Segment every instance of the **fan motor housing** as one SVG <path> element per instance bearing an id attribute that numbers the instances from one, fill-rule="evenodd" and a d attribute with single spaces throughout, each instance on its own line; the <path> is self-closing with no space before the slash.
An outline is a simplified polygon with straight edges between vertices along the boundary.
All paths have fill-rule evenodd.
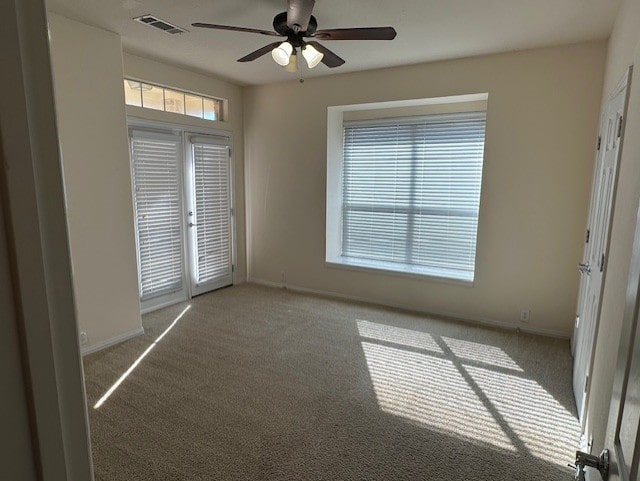
<path id="1" fill-rule="evenodd" d="M 282 12 L 274 17 L 273 24 L 274 30 L 278 33 L 282 35 L 290 38 L 294 38 L 298 36 L 302 37 L 311 35 L 316 32 L 317 26 L 317 21 L 313 14 L 310 18 L 306 31 L 302 31 L 298 32 L 295 31 L 287 25 L 287 12 Z"/>

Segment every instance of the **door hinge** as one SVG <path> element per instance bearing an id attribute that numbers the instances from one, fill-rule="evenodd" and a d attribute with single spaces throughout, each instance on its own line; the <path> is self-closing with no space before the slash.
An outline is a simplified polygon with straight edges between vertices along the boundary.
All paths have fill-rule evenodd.
<path id="1" fill-rule="evenodd" d="M 231 269 L 233 273 L 235 270 L 235 265 L 232 264 Z"/>
<path id="2" fill-rule="evenodd" d="M 232 208 L 230 208 L 230 215 L 233 216 L 234 214 L 234 209 Z"/>
<path id="3" fill-rule="evenodd" d="M 590 237 L 590 229 L 588 229 L 586 230 L 585 243 L 589 243 Z"/>
<path id="4" fill-rule="evenodd" d="M 622 133 L 623 118 L 622 115 L 619 119 L 619 120 L 618 128 L 617 137 L 620 138 Z"/>
<path id="5" fill-rule="evenodd" d="M 599 151 L 601 148 L 601 136 L 598 136 L 597 145 L 597 150 Z"/>
<path id="6" fill-rule="evenodd" d="M 585 379 L 585 381 L 584 392 L 587 393 L 589 392 L 590 384 L 590 377 L 588 374 Z"/>
<path id="7" fill-rule="evenodd" d="M 602 253 L 600 263 L 600 272 L 603 272 L 604 268 L 605 257 L 604 253 Z"/>

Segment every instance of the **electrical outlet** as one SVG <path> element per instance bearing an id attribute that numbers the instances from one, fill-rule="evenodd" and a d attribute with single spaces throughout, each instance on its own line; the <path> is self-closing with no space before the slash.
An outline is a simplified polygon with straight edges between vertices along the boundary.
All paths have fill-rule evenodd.
<path id="1" fill-rule="evenodd" d="M 521 310 L 520 315 L 520 321 L 523 322 L 528 322 L 530 319 L 530 311 L 528 310 Z"/>
<path id="2" fill-rule="evenodd" d="M 81 345 L 86 345 L 88 341 L 88 337 L 86 332 L 85 331 L 81 331 L 79 334 L 79 340 Z"/>

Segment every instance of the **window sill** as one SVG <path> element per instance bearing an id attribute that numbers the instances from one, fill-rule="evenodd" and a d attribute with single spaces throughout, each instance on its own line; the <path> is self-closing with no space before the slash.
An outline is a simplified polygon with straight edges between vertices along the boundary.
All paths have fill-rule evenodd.
<path id="1" fill-rule="evenodd" d="M 466 278 L 461 277 L 461 273 L 445 269 L 429 268 L 374 261 L 369 261 L 361 259 L 344 257 L 335 257 L 337 258 L 327 259 L 325 263 L 327 267 L 344 269 L 358 271 L 372 272 L 407 277 L 419 278 L 424 280 L 428 280 L 459 285 L 469 287 L 473 286 L 474 280 L 472 275 Z"/>

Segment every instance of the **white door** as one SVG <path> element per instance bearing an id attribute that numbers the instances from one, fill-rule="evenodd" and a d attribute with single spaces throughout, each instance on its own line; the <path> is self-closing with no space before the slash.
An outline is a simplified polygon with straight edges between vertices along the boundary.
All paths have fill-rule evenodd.
<path id="1" fill-rule="evenodd" d="M 182 179 L 180 168 L 182 157 L 182 136 L 169 132 L 146 131 L 133 129 L 130 133 L 130 151 L 132 165 L 133 193 L 137 247 L 140 297 L 143 313 L 185 299 L 188 297 L 185 272 L 183 230 Z"/>
<path id="2" fill-rule="evenodd" d="M 232 222 L 230 145 L 228 137 L 198 136 L 189 136 L 189 145 L 190 207 L 187 213 L 187 221 L 190 249 L 190 261 L 191 295 L 197 295 L 215 289 L 231 285 L 233 281 Z"/>
<path id="3" fill-rule="evenodd" d="M 595 336 L 599 319 L 601 296 L 609 243 L 609 235 L 615 192 L 619 159 L 621 153 L 622 133 L 630 73 L 629 71 L 618 85 L 605 107 L 601 123 L 598 144 L 598 152 L 594 174 L 588 223 L 585 239 L 585 248 L 582 262 L 578 267 L 581 274 L 580 287 L 573 341 L 574 356 L 573 387 L 579 418 L 583 420 L 587 401 L 590 373 L 595 344 Z"/>
<path id="4" fill-rule="evenodd" d="M 634 243 L 626 301 L 624 318 L 610 408 L 606 446 L 609 450 L 611 463 L 609 481 L 635 481 L 639 480 L 640 440 L 639 434 L 640 418 L 640 330 L 638 324 L 640 301 L 640 214 L 639 214 Z M 593 481 L 601 478 L 595 473 L 589 478 Z"/>

